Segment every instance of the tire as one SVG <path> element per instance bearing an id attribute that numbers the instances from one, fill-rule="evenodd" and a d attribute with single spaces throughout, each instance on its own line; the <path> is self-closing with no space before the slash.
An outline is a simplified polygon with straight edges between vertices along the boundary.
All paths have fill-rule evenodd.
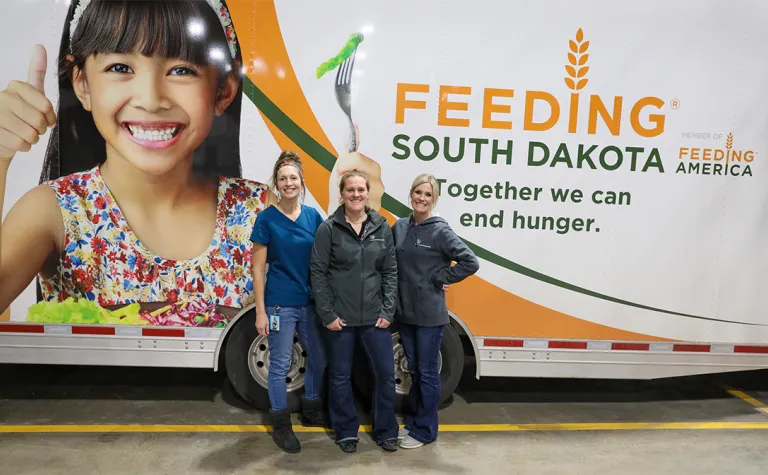
<path id="1" fill-rule="evenodd" d="M 459 383 L 464 367 L 464 350 L 459 336 L 453 326 L 449 324 L 445 326 L 439 355 L 441 389 L 439 407 L 450 399 Z M 393 325 L 392 332 L 393 349 L 395 354 L 395 379 L 397 395 L 396 410 L 401 413 L 405 409 L 405 402 L 410 384 L 410 377 L 407 372 L 407 363 L 401 345 L 397 328 Z M 373 376 L 367 356 L 364 352 L 358 352 L 353 368 L 353 380 L 355 387 L 362 395 L 366 404 L 370 401 L 373 385 Z"/>
<path id="2" fill-rule="evenodd" d="M 267 371 L 269 364 L 269 347 L 267 338 L 259 335 L 255 327 L 255 311 L 251 311 L 242 317 L 231 330 L 225 345 L 225 365 L 228 378 L 235 392 L 250 406 L 261 411 L 268 411 L 271 406 L 267 386 Z M 306 354 L 295 335 L 291 368 L 287 379 L 288 389 L 287 395 L 288 409 L 292 412 L 299 412 L 301 405 L 301 397 L 304 387 L 304 374 L 306 366 Z"/>

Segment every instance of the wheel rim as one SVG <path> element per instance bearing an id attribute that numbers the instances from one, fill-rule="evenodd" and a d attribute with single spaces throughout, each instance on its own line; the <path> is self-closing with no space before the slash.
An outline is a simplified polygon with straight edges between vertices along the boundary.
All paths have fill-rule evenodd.
<path id="1" fill-rule="evenodd" d="M 253 379 L 261 386 L 266 389 L 268 386 L 268 373 L 270 352 L 267 337 L 258 335 L 251 344 L 248 355 L 248 366 Z M 294 335 L 294 340 L 291 358 L 291 364 L 286 379 L 286 385 L 288 393 L 294 391 L 303 387 L 306 369 L 306 353 L 301 346 L 297 338 Z"/>
<path id="2" fill-rule="evenodd" d="M 409 372 L 407 360 L 399 333 L 396 332 L 392 334 L 392 341 L 394 357 L 395 380 L 396 392 L 400 395 L 408 395 L 412 384 L 412 379 Z M 442 373 L 442 352 L 438 351 L 438 374 Z"/>

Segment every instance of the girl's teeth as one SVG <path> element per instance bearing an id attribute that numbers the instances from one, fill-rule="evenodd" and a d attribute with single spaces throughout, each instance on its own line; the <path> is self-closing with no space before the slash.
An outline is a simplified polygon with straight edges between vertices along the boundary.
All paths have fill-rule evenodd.
<path id="1" fill-rule="evenodd" d="M 145 129 L 141 127 L 133 126 L 127 126 L 133 136 L 142 140 L 155 141 L 169 141 L 174 137 L 174 133 L 177 131 L 177 127 L 173 127 L 164 129 Z"/>

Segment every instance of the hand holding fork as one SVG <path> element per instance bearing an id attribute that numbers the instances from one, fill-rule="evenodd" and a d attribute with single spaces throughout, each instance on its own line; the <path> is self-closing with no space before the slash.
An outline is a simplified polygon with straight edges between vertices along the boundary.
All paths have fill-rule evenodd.
<path id="1" fill-rule="evenodd" d="M 329 183 L 329 200 L 328 213 L 332 213 L 340 203 L 340 196 L 338 186 L 340 177 L 345 173 L 352 170 L 361 171 L 367 175 L 371 186 L 369 197 L 369 204 L 374 210 L 379 210 L 381 206 L 381 199 L 384 193 L 384 187 L 381 177 L 381 167 L 377 162 L 359 152 L 359 131 L 352 118 L 352 90 L 351 86 L 356 49 L 338 68 L 335 83 L 335 92 L 337 101 L 342 110 L 347 117 L 349 124 L 349 140 L 345 151 L 340 154 L 331 172 L 331 177 Z"/>

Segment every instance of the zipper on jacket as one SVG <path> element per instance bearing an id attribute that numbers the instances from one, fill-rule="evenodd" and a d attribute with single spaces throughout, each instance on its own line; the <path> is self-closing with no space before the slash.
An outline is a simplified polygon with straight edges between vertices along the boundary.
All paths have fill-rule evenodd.
<path id="1" fill-rule="evenodd" d="M 360 307 L 361 313 L 359 317 L 361 326 L 364 320 L 363 318 L 365 295 L 365 280 L 364 276 L 365 266 L 365 255 L 364 242 L 366 237 L 374 232 L 378 227 L 378 226 L 370 232 L 366 234 L 364 229 L 362 234 L 358 235 L 348 223 L 344 227 L 349 230 L 358 241 L 360 246 L 362 267 L 361 276 L 361 284 Z"/>
<path id="2" fill-rule="evenodd" d="M 365 257 L 364 240 L 362 236 L 358 238 L 361 249 L 362 272 L 361 285 L 361 299 L 360 304 L 361 302 L 360 311 L 361 309 L 360 322 L 362 326 L 364 319 L 363 315 L 365 310 L 364 308 L 365 294 Z"/>
<path id="3" fill-rule="evenodd" d="M 363 229 L 361 234 L 357 237 L 361 248 L 361 252 L 362 270 L 363 275 L 361 279 L 361 283 L 360 308 L 361 312 L 360 319 L 361 326 L 364 322 L 365 300 L 365 279 L 364 275 L 365 271 L 365 238 L 374 232 L 377 228 L 367 233 L 366 234 L 367 229 Z"/>

